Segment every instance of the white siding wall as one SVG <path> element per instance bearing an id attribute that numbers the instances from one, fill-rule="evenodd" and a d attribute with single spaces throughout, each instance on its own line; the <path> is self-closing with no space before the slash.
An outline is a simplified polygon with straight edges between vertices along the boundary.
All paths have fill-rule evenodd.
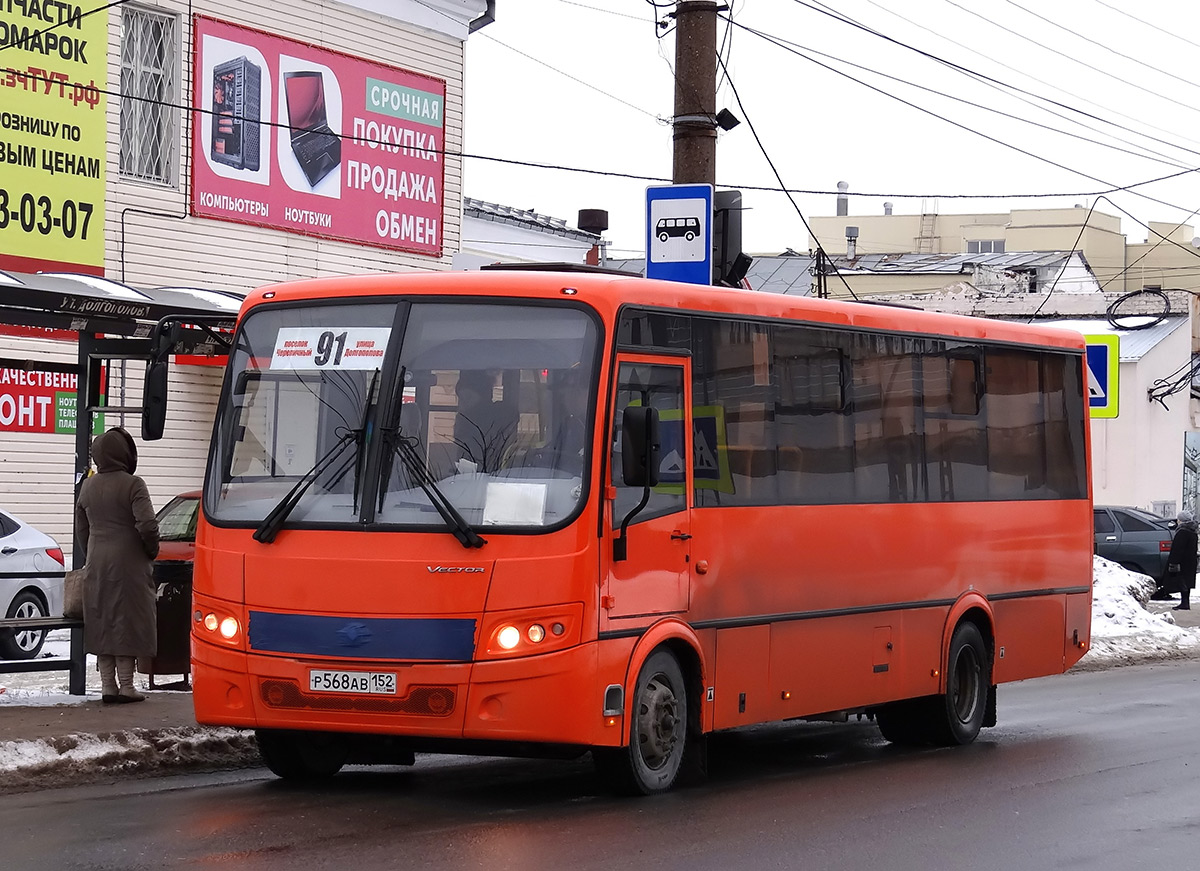
<path id="1" fill-rule="evenodd" d="M 462 197 L 462 160 L 444 155 L 443 254 L 441 259 L 187 215 L 191 168 L 191 120 L 181 114 L 179 126 L 179 178 L 173 187 L 122 179 L 119 173 L 119 98 L 108 97 L 108 189 L 106 217 L 106 276 L 136 286 L 181 285 L 246 290 L 277 281 L 326 275 L 414 269 L 448 269 L 461 237 Z M 192 12 L 446 80 L 443 149 L 454 154 L 462 150 L 463 42 L 330 0 L 250 0 L 237 4 L 197 0 L 190 7 Z M 192 28 L 188 3 L 175 0 L 150 0 L 129 5 L 179 15 L 182 68 L 179 103 L 190 104 L 192 97 Z M 110 10 L 109 92 L 120 90 L 121 8 Z M 163 213 L 149 215 L 127 210 Z"/>

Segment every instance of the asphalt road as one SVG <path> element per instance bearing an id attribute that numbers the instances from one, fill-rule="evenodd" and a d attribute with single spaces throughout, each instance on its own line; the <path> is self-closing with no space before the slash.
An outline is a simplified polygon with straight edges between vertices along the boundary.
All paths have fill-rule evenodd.
<path id="1" fill-rule="evenodd" d="M 0 866 L 15 871 L 54 869 L 338 869 L 572 869 L 840 869 L 1015 871 L 1194 868 L 1200 827 L 1200 662 L 1190 661 L 1049 678 L 1000 687 L 1000 724 L 966 749 L 899 750 L 884 743 L 871 724 L 803 724 L 757 729 L 715 740 L 707 784 L 645 801 L 604 795 L 587 762 L 421 758 L 413 769 L 350 769 L 322 787 L 291 788 L 260 770 L 110 783 L 0 797 Z"/>

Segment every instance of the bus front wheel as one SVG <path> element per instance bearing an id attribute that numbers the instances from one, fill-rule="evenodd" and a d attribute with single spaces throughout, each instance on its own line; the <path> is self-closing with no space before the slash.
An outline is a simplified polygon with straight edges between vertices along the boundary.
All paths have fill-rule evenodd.
<path id="1" fill-rule="evenodd" d="M 688 742 L 688 707 L 687 694 L 682 671 L 675 656 L 666 650 L 658 650 L 646 660 L 639 673 L 632 705 L 629 746 L 618 748 L 597 748 L 593 754 L 599 771 L 619 791 L 634 794 L 648 795 L 668 791 L 675 783 L 683 764 Z"/>
<path id="2" fill-rule="evenodd" d="M 281 779 L 299 781 L 324 779 L 334 776 L 344 765 L 349 751 L 344 740 L 333 734 L 271 730 L 257 730 L 255 734 L 260 754 L 266 767 Z"/>

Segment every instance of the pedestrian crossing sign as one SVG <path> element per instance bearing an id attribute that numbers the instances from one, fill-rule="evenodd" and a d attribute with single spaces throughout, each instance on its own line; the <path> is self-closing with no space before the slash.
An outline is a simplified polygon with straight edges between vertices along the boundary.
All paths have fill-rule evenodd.
<path id="1" fill-rule="evenodd" d="M 1087 381 L 1090 418 L 1114 418 L 1118 417 L 1119 357 L 1119 336 L 1115 334 L 1084 335 L 1086 343 Z"/>

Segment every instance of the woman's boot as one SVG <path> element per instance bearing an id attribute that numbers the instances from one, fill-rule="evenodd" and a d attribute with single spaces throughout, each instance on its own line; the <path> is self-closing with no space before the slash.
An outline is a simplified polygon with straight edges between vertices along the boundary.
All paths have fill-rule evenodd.
<path id="1" fill-rule="evenodd" d="M 117 677 L 120 686 L 117 701 L 126 703 L 143 701 L 146 697 L 134 687 L 133 679 L 135 663 L 135 657 L 129 656 L 117 656 L 116 661 Z"/>
<path id="2" fill-rule="evenodd" d="M 100 674 L 102 695 L 102 703 L 108 703 L 119 702 L 116 669 L 116 657 L 111 655 L 97 654 L 97 668 Z"/>

